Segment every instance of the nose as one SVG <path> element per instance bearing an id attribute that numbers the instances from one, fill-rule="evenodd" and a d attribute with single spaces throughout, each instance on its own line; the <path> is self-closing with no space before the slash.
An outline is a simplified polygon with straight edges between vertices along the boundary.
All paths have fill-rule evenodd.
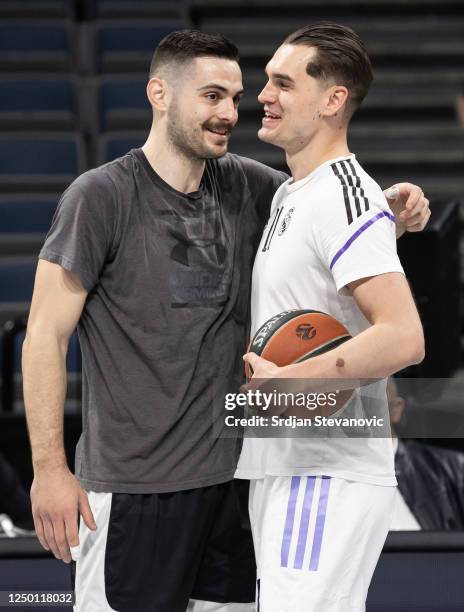
<path id="1" fill-rule="evenodd" d="M 235 105 L 233 100 L 224 100 L 219 110 L 218 116 L 222 121 L 226 121 L 234 126 L 238 119 L 238 111 Z"/>
<path id="2" fill-rule="evenodd" d="M 272 85 L 269 80 L 258 96 L 258 101 L 262 104 L 270 104 L 276 101 L 276 89 Z"/>

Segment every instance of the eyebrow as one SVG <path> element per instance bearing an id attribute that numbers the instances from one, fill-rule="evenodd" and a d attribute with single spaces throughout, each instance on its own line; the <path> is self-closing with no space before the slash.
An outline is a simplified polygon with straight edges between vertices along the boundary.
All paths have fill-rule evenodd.
<path id="1" fill-rule="evenodd" d="M 215 89 L 227 94 L 229 93 L 228 89 L 221 85 L 214 83 L 210 83 L 208 84 L 203 86 L 197 89 L 197 91 L 201 91 L 211 89 Z M 240 89 L 234 96 L 235 97 L 244 93 L 244 89 Z"/>
<path id="2" fill-rule="evenodd" d="M 279 79 L 287 81 L 291 83 L 293 83 L 295 82 L 293 78 L 286 74 L 282 73 L 271 73 L 272 78 L 277 79 Z"/>

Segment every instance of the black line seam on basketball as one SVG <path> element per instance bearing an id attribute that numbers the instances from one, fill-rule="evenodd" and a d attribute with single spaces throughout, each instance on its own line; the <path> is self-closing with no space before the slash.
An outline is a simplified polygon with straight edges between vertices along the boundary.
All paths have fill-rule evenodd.
<path id="1" fill-rule="evenodd" d="M 348 334 L 334 338 L 319 346 L 305 354 L 301 356 L 295 361 L 292 363 L 299 363 L 308 359 L 318 356 L 336 348 L 348 340 L 352 338 L 352 336 Z"/>
<path id="2" fill-rule="evenodd" d="M 261 355 L 268 345 L 269 340 L 279 331 L 283 330 L 286 326 L 294 324 L 296 325 L 299 324 L 297 320 L 301 317 L 304 317 L 308 312 L 312 314 L 320 314 L 330 318 L 331 317 L 327 313 L 316 311 L 313 312 L 309 311 L 304 311 L 299 314 L 295 314 L 294 313 L 292 317 L 290 312 L 288 316 L 282 318 L 274 328 L 274 326 L 270 327 L 263 339 L 265 340 L 264 344 L 261 348 L 259 354 Z"/>
<path id="3" fill-rule="evenodd" d="M 255 343 L 261 332 L 269 323 L 274 317 L 272 317 L 261 326 L 254 335 L 252 342 L 250 346 L 250 350 L 260 356 L 264 349 L 269 338 L 288 322 L 292 321 L 297 317 L 306 314 L 321 314 L 327 316 L 331 316 L 324 312 L 308 309 L 300 310 L 302 309 L 293 309 L 288 311 L 284 311 L 286 314 L 277 319 L 269 329 L 264 337 L 265 341 L 262 346 L 256 348 Z M 274 316 L 278 318 L 278 315 Z"/>

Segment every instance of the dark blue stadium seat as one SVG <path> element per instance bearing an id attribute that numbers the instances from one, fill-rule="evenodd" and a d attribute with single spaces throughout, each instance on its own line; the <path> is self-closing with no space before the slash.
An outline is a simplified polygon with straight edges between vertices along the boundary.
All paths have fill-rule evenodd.
<path id="1" fill-rule="evenodd" d="M 0 197 L 0 236 L 7 234 L 44 234 L 49 230 L 54 212 L 56 208 L 59 196 L 54 197 L 42 198 L 35 196 L 28 196 L 23 194 L 16 196 L 12 195 Z"/>
<path id="2" fill-rule="evenodd" d="M 125 17 L 133 18 L 135 17 L 166 18 L 181 17 L 186 11 L 188 4 L 187 0 L 138 0 L 135 2 L 132 0 L 83 0 L 85 19 Z"/>
<path id="3" fill-rule="evenodd" d="M 25 257 L 2 257 L 0 260 L 0 302 L 13 302 L 17 303 L 24 302 L 30 302 L 32 296 L 35 273 L 37 262 L 37 258 Z"/>
<path id="4" fill-rule="evenodd" d="M 48 77 L 44 75 L 40 77 L 35 75 L 9 76 L 1 75 L 0 80 L 0 129 L 76 129 L 78 122 L 78 110 L 76 85 L 73 79 L 68 77 Z"/>
<path id="5" fill-rule="evenodd" d="M 142 146 L 146 140 L 147 136 L 147 132 L 116 132 L 103 135 L 99 138 L 98 147 L 98 164 L 102 164 L 117 158 L 127 153 L 130 149 Z"/>
<path id="6" fill-rule="evenodd" d="M 60 195 L 45 195 L 41 197 L 34 194 L 9 194 L 0 196 L 0 257 L 6 255 L 38 255 L 46 234 L 50 228 L 54 212 Z"/>
<path id="7" fill-rule="evenodd" d="M 74 9 L 75 7 L 74 0 L 2 0 L 0 3 L 0 17 L 12 17 L 17 18 L 41 16 L 41 18 L 48 17 L 65 17 L 72 18 L 75 12 Z"/>
<path id="8" fill-rule="evenodd" d="M 127 76 L 102 79 L 97 90 L 100 124 L 100 130 L 105 131 L 110 130 L 149 129 L 152 114 L 150 105 L 147 98 L 146 91 L 147 77 Z"/>
<path id="9" fill-rule="evenodd" d="M 148 73 L 150 63 L 154 50 L 161 39 L 174 30 L 182 29 L 186 27 L 185 21 L 170 21 L 158 20 L 154 21 L 128 20 L 121 21 L 119 20 L 96 22 L 96 62 L 98 71 L 103 72 L 141 71 Z"/>
<path id="10" fill-rule="evenodd" d="M 36 134 L 26 133 L 2 133 L 0 137 L 0 188 L 4 191 L 46 190 L 51 191 L 60 191 L 68 185 L 73 179 L 85 169 L 84 151 L 81 136 L 73 133 L 69 134 L 58 133 L 53 135 L 40 133 Z"/>
<path id="11" fill-rule="evenodd" d="M 11 70 L 17 71 L 36 70 L 62 71 L 71 69 L 74 55 L 74 32 L 73 27 L 70 23 L 61 20 L 39 21 L 4 20 L 0 25 L 0 71 Z"/>

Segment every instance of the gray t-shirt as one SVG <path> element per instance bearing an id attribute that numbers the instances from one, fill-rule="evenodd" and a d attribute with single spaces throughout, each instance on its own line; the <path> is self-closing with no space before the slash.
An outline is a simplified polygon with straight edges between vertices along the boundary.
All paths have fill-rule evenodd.
<path id="1" fill-rule="evenodd" d="M 216 388 L 235 388 L 241 383 L 248 328 L 251 273 L 255 251 L 276 189 L 288 177 L 255 161 L 230 154 L 208 161 L 199 191 L 187 194 L 176 191 L 156 174 L 140 148 L 118 159 L 78 177 L 62 196 L 49 233 L 39 256 L 79 275 L 88 295 L 78 328 L 83 360 L 83 430 L 76 452 L 76 475 L 87 490 L 129 493 L 168 492 L 211 485 L 233 479 L 240 448 L 240 441 L 219 436 L 217 416 L 213 414 L 213 397 Z"/>

